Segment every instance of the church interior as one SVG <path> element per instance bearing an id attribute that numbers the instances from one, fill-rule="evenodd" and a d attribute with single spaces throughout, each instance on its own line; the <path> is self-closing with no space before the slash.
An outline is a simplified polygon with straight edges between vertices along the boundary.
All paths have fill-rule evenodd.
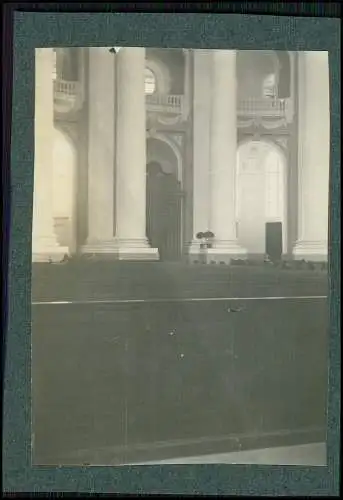
<path id="1" fill-rule="evenodd" d="M 68 256 L 93 255 L 122 260 L 198 261 L 202 252 L 207 262 L 229 262 L 233 259 L 261 259 L 327 261 L 329 169 L 329 78 L 327 52 L 243 51 L 97 47 L 88 48 L 70 47 L 37 51 L 36 84 L 45 91 L 36 90 L 36 126 L 38 139 L 36 145 L 33 244 L 33 262 L 42 262 Z M 214 235 L 201 253 L 198 234 L 208 231 Z"/>

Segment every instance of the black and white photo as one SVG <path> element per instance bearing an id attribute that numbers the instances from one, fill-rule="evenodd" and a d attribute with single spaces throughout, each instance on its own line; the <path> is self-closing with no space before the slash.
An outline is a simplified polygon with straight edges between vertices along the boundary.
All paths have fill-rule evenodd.
<path id="1" fill-rule="evenodd" d="M 328 364 L 328 248 L 330 144 L 329 61 L 327 51 L 302 51 L 121 47 L 115 44 L 107 47 L 51 47 L 35 49 L 34 188 L 32 234 L 32 460 L 35 465 L 89 465 L 242 463 L 276 465 L 326 465 L 326 420 Z"/>

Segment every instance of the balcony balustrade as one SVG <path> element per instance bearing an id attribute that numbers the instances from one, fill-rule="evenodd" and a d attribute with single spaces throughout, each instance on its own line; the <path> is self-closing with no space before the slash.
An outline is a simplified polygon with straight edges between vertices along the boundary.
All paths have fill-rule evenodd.
<path id="1" fill-rule="evenodd" d="M 73 102 L 76 98 L 78 93 L 79 87 L 79 83 L 74 81 L 54 80 L 54 99 L 57 101 L 71 101 Z"/>
<path id="2" fill-rule="evenodd" d="M 55 110 L 62 113 L 68 113 L 76 110 L 82 105 L 83 99 L 83 90 L 80 82 L 72 81 L 67 81 L 59 79 L 54 79 L 54 98 Z"/>
<path id="3" fill-rule="evenodd" d="M 184 95 L 159 94 L 150 94 L 146 95 L 147 110 L 151 112 L 157 112 L 177 114 L 182 114 L 183 110 L 184 100 Z"/>
<path id="4" fill-rule="evenodd" d="M 239 100 L 237 106 L 237 115 L 240 117 L 286 118 L 290 116 L 291 99 L 267 98 L 245 98 Z M 77 107 L 77 103 L 83 101 L 81 83 L 73 81 L 66 81 L 58 79 L 54 81 L 54 93 L 55 107 L 62 112 L 66 112 L 71 111 Z M 175 95 L 154 93 L 146 95 L 147 111 L 153 113 L 177 114 L 183 114 L 185 103 L 184 95 Z"/>
<path id="5" fill-rule="evenodd" d="M 290 104 L 290 99 L 270 98 L 245 98 L 238 101 L 237 113 L 239 117 L 263 117 L 267 118 L 272 117 L 280 118 L 287 117 L 289 112 Z"/>

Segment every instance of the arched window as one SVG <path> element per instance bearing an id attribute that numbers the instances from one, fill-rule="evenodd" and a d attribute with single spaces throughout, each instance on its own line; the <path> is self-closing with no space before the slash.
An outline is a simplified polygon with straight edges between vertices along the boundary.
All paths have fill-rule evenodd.
<path id="1" fill-rule="evenodd" d="M 253 253 L 259 249 L 257 254 L 265 244 L 265 229 L 267 223 L 282 223 L 282 238 L 283 252 L 287 252 L 287 183 L 285 159 L 281 150 L 269 143 L 263 141 L 253 140 L 238 146 L 237 157 L 236 196 L 235 204 L 236 208 L 236 219 L 239 231 L 240 243 Z"/>
<path id="2" fill-rule="evenodd" d="M 145 70 L 145 93 L 149 95 L 154 94 L 157 90 L 156 79 L 155 75 L 151 69 L 147 68 Z"/>
<path id="3" fill-rule="evenodd" d="M 283 220 L 284 212 L 284 178 L 283 165 L 279 156 L 274 152 L 270 152 L 265 160 L 266 176 L 266 196 L 265 200 L 266 202 L 265 209 L 267 222 L 275 222 Z"/>

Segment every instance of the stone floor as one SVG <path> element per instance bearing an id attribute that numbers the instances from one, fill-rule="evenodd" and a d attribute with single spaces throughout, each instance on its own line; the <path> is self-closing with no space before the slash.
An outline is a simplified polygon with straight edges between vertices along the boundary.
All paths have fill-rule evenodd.
<path id="1" fill-rule="evenodd" d="M 314 444 L 299 445 L 297 446 L 270 448 L 246 451 L 191 457 L 185 457 L 181 458 L 135 464 L 133 465 L 151 465 L 174 464 L 249 464 L 272 465 L 291 465 L 314 466 L 326 466 L 326 443 L 312 443 Z"/>

